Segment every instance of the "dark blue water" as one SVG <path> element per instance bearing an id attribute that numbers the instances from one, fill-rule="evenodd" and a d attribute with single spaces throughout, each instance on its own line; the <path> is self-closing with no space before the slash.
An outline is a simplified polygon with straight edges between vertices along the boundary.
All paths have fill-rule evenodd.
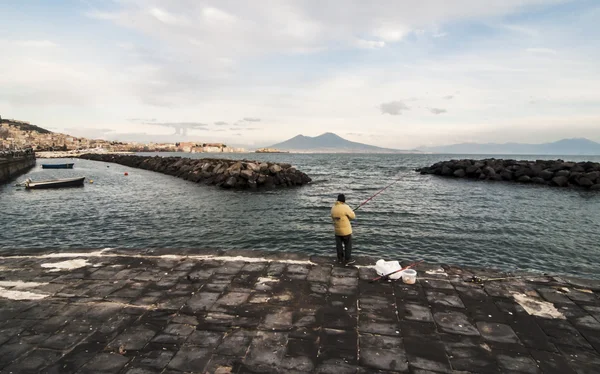
<path id="1" fill-rule="evenodd" d="M 354 207 L 399 176 L 400 181 L 359 210 L 354 227 L 354 245 L 356 253 L 377 256 L 387 259 L 423 259 L 434 262 L 492 267 L 510 271 L 527 270 L 571 274 L 600 279 L 600 193 L 535 186 L 448 179 L 417 174 L 412 169 L 452 157 L 439 155 L 397 155 L 237 154 L 224 157 L 265 160 L 291 163 L 311 176 L 315 183 L 305 187 L 264 192 L 236 192 L 200 185 L 158 173 L 86 160 L 75 160 L 74 170 L 42 170 L 39 165 L 29 173 L 18 178 L 47 179 L 54 177 L 86 176 L 94 182 L 81 188 L 56 190 L 26 190 L 10 184 L 0 186 L 0 251 L 15 253 L 24 248 L 55 249 L 91 248 L 188 248 L 253 249 L 334 255 L 335 250 L 329 211 L 338 193 L 345 193 L 349 204 Z M 584 160 L 577 157 L 560 157 L 566 160 Z M 598 157 L 586 157 L 585 160 L 599 161 Z M 43 162 L 63 162 L 67 160 L 44 160 Z M 188 157 L 207 157 L 191 153 Z M 541 157 L 512 157 L 520 159 Z"/>

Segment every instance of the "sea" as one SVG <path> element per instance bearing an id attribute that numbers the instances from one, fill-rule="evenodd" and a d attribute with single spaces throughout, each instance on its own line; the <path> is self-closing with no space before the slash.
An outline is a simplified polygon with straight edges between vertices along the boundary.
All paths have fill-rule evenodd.
<path id="1" fill-rule="evenodd" d="M 397 182 L 359 209 L 353 225 L 354 256 L 366 255 L 387 260 L 424 260 L 428 262 L 484 267 L 513 272 L 532 272 L 600 279 L 600 193 L 575 189 L 446 178 L 420 174 L 414 170 L 442 160 L 465 158 L 557 159 L 600 162 L 600 157 L 561 156 L 376 154 L 193 154 L 158 154 L 197 158 L 214 157 L 290 163 L 311 176 L 313 183 L 301 187 L 263 191 L 233 191 L 202 185 L 154 172 L 107 163 L 78 159 L 38 160 L 35 168 L 11 182 L 0 186 L 0 254 L 16 254 L 26 251 L 120 248 L 135 251 L 151 248 L 204 248 L 226 250 L 239 249 L 305 253 L 335 257 L 335 245 L 330 210 L 339 193 L 345 193 L 348 204 L 354 208 L 392 182 Z M 27 178 L 37 180 L 81 176 L 87 177 L 85 187 L 53 190 L 27 190 L 14 184 Z M 58 163 L 75 162 L 74 170 L 41 170 L 41 163 Z"/>

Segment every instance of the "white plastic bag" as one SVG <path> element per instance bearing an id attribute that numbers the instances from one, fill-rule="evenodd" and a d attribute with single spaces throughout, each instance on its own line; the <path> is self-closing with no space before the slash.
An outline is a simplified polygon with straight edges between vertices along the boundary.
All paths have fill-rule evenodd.
<path id="1" fill-rule="evenodd" d="M 385 261 L 381 259 L 376 262 L 375 269 L 378 275 L 386 275 L 393 272 L 401 269 L 402 268 L 398 261 Z M 398 272 L 389 276 L 389 280 L 390 279 L 396 280 L 401 278 L 403 272 Z"/>

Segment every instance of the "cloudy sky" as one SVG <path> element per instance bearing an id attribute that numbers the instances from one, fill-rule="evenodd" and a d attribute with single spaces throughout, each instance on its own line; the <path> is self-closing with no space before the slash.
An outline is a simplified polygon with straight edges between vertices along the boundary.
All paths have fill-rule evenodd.
<path id="1" fill-rule="evenodd" d="M 0 2 L 0 116 L 26 120 L 43 127 L 82 136 L 129 140 L 204 140 L 263 146 L 300 134 L 315 136 L 328 130 L 351 140 L 389 147 L 404 148 L 465 142 L 545 142 L 567 137 L 585 137 L 600 142 L 600 1 L 521 0 L 396 0 L 371 2 L 360 0 L 266 0 L 262 1 L 140 0 L 7 1 Z"/>

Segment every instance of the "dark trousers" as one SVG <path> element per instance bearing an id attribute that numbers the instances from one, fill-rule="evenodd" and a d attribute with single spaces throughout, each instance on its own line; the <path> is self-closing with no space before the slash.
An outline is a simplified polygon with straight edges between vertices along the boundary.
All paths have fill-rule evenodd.
<path id="1" fill-rule="evenodd" d="M 339 236 L 335 235 L 336 243 L 337 257 L 339 261 L 346 261 L 346 262 L 351 260 L 352 240 L 351 235 L 343 236 Z"/>

